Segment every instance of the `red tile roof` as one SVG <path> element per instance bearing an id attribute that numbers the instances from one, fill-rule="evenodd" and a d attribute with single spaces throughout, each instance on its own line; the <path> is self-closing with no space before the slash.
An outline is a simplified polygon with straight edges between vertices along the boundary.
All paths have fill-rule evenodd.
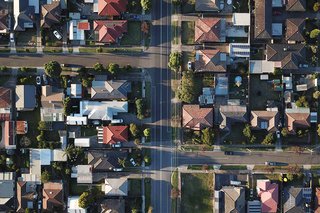
<path id="1" fill-rule="evenodd" d="M 320 189 L 318 186 L 316 189 L 315 197 L 316 195 L 315 202 L 315 213 L 320 213 Z"/>
<path id="2" fill-rule="evenodd" d="M 119 20 L 115 21 L 107 20 L 100 21 L 96 20 L 95 22 L 94 20 L 94 31 L 97 31 L 98 33 L 98 40 L 99 42 L 108 43 L 116 43 L 118 39 L 122 37 L 123 33 L 127 32 L 127 21 L 125 20 Z"/>
<path id="3" fill-rule="evenodd" d="M 191 128 L 192 129 L 196 130 L 200 130 L 206 127 L 212 127 L 213 125 L 213 108 L 200 108 L 199 105 L 184 105 L 183 108 L 183 127 Z"/>
<path id="4" fill-rule="evenodd" d="M 103 143 L 106 144 L 113 144 L 119 142 L 127 142 L 128 140 L 128 126 L 107 126 L 103 128 Z"/>
<path id="5" fill-rule="evenodd" d="M 10 114 L 8 113 L 0 113 L 0 121 L 9 121 L 10 119 Z"/>
<path id="6" fill-rule="evenodd" d="M 0 87 L 0 108 L 10 108 L 11 106 L 11 92 L 9 88 Z"/>
<path id="7" fill-rule="evenodd" d="M 63 207 L 64 204 L 63 199 L 63 185 L 60 183 L 48 182 L 43 185 L 43 193 L 42 191 L 43 197 L 43 209 L 46 210 L 53 210 L 54 207 Z"/>
<path id="8" fill-rule="evenodd" d="M 15 145 L 13 130 L 14 129 L 14 125 L 13 121 L 5 121 L 5 133 L 4 131 L 5 137 L 5 147 L 6 147 L 10 146 Z"/>
<path id="9" fill-rule="evenodd" d="M 261 199 L 261 206 L 262 212 L 277 212 L 278 200 L 278 184 L 274 183 L 269 182 L 271 181 L 265 180 L 258 180 L 257 183 L 257 187 L 259 191 L 258 195 Z"/>
<path id="10" fill-rule="evenodd" d="M 98 15 L 103 16 L 120 16 L 121 14 L 122 13 L 126 11 L 126 9 L 128 2 L 127 0 L 98 0 Z"/>
<path id="11" fill-rule="evenodd" d="M 77 25 L 78 29 L 85 30 L 90 30 L 90 26 L 89 22 L 78 22 L 78 27 Z"/>
<path id="12" fill-rule="evenodd" d="M 27 122 L 25 121 L 16 121 L 16 133 L 19 134 L 26 134 L 27 132 L 26 133 L 27 129 Z"/>
<path id="13" fill-rule="evenodd" d="M 220 42 L 220 33 L 221 23 L 220 18 L 205 18 L 201 19 L 198 19 L 195 24 L 195 42 Z"/>

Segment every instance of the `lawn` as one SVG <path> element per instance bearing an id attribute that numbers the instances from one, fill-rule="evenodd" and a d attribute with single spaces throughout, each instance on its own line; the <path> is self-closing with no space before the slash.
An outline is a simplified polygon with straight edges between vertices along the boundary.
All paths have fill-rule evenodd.
<path id="1" fill-rule="evenodd" d="M 95 127 L 81 127 L 81 136 L 95 136 L 97 135 L 97 131 Z"/>
<path id="2" fill-rule="evenodd" d="M 40 120 L 40 109 L 39 107 L 32 111 L 18 112 L 18 120 L 22 120 L 28 121 L 28 131 L 26 135 L 30 140 L 34 143 L 36 142 L 36 137 L 39 135 L 38 124 Z M 38 147 L 35 145 L 37 144 L 33 144 L 33 147 Z"/>
<path id="3" fill-rule="evenodd" d="M 190 213 L 196 212 L 207 213 L 212 212 L 213 206 L 213 195 L 214 191 L 213 190 L 214 186 L 213 179 L 213 174 L 204 174 L 200 173 L 196 174 L 191 174 L 181 174 L 182 187 L 181 190 L 181 212 Z"/>
<path id="4" fill-rule="evenodd" d="M 136 45 L 140 46 L 141 44 L 142 37 L 141 26 L 141 22 L 135 21 L 129 21 L 128 24 L 128 31 L 123 37 L 120 42 L 122 46 L 123 45 Z"/>
<path id="5" fill-rule="evenodd" d="M 182 44 L 188 45 L 189 44 L 194 44 L 194 31 L 195 23 L 192 21 L 182 21 L 181 26 L 181 30 L 182 34 L 181 35 L 181 40 Z"/>
<path id="6" fill-rule="evenodd" d="M 70 195 L 81 195 L 81 194 L 89 189 L 89 187 L 96 188 L 100 191 L 102 190 L 102 186 L 99 184 L 76 184 L 78 183 L 74 180 L 71 180 L 70 183 Z"/>
<path id="7" fill-rule="evenodd" d="M 142 51 L 142 49 L 140 48 L 106 48 L 100 47 L 102 48 L 90 47 L 81 47 L 83 48 L 79 48 L 79 52 L 82 53 L 94 53 L 92 54 L 101 53 L 141 53 Z"/>
<path id="8" fill-rule="evenodd" d="M 183 0 L 182 3 L 181 10 L 182 8 L 182 13 L 194 13 L 195 11 L 195 1 L 197 0 Z"/>
<path id="9" fill-rule="evenodd" d="M 10 75 L 2 75 L 0 79 L 0 86 L 4 85 L 10 78 Z"/>
<path id="10" fill-rule="evenodd" d="M 246 97 L 248 93 L 248 80 L 246 76 L 244 75 L 241 76 L 242 77 L 242 81 L 240 86 L 236 85 L 235 80 L 236 76 L 240 76 L 241 75 L 230 75 L 229 78 L 229 98 L 232 99 L 246 99 Z"/>
<path id="11" fill-rule="evenodd" d="M 35 48 L 31 47 L 33 48 L 16 48 L 16 51 L 19 53 L 36 53 L 37 52 L 37 48 Z"/>
<path id="12" fill-rule="evenodd" d="M 128 191 L 129 191 L 128 193 L 130 197 L 140 197 L 142 194 L 141 188 L 142 186 L 142 180 L 140 179 L 129 179 L 129 187 Z"/>
<path id="13" fill-rule="evenodd" d="M 233 1 L 233 12 L 236 13 L 234 12 L 239 13 L 247 13 L 249 12 L 249 8 L 248 4 L 249 6 L 248 0 L 237 0 Z"/>
<path id="14" fill-rule="evenodd" d="M 151 180 L 150 178 L 146 178 L 144 179 L 145 195 L 145 212 L 148 212 L 148 210 L 151 206 Z"/>
<path id="15" fill-rule="evenodd" d="M 33 29 L 28 29 L 25 31 L 24 32 L 20 32 L 16 33 L 15 37 L 16 39 L 16 45 L 19 46 L 35 46 L 36 42 L 36 30 L 35 28 Z"/>
<path id="16" fill-rule="evenodd" d="M 244 165 L 222 165 L 220 168 L 220 170 L 245 170 L 248 168 Z"/>
<path id="17" fill-rule="evenodd" d="M 142 98 L 142 83 L 139 81 L 135 81 L 131 82 L 131 93 L 130 93 L 128 98 L 131 100 L 134 100 Z"/>
<path id="18" fill-rule="evenodd" d="M 44 53 L 62 53 L 62 47 L 44 47 L 43 50 Z"/>
<path id="19" fill-rule="evenodd" d="M 267 103 L 267 101 L 274 101 L 279 103 L 280 98 L 282 93 L 273 91 L 273 86 L 269 79 L 269 81 L 261 81 L 259 75 L 250 75 L 250 96 L 249 94 L 250 100 L 250 105 L 252 110 L 265 110 Z"/>
<path id="20" fill-rule="evenodd" d="M 174 44 L 178 44 L 180 33 L 180 27 L 178 25 L 178 21 L 173 21 L 171 26 L 172 28 L 171 32 L 172 42 Z"/>

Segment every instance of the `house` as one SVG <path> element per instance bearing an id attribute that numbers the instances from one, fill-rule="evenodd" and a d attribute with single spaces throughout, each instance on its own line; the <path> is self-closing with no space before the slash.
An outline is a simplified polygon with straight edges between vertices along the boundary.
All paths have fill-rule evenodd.
<path id="1" fill-rule="evenodd" d="M 215 191 L 215 200 L 219 202 L 215 203 L 215 211 L 213 212 L 219 213 L 228 212 L 232 212 L 245 213 L 245 191 L 243 187 L 225 186 L 219 191 Z"/>
<path id="2" fill-rule="evenodd" d="M 289 43 L 304 42 L 305 40 L 303 33 L 304 34 L 305 23 L 305 19 L 301 18 L 288 18 L 290 19 L 286 19 L 286 41 Z"/>
<path id="3" fill-rule="evenodd" d="M 205 50 L 197 50 L 194 64 L 195 68 L 195 72 L 205 72 L 222 73 L 226 72 L 226 65 L 227 57 L 226 53 L 222 53 L 220 50 L 216 49 L 209 49 Z"/>
<path id="4" fill-rule="evenodd" d="M 93 28 L 95 32 L 97 39 L 98 42 L 103 43 L 118 43 L 122 37 L 125 32 L 126 34 L 127 30 L 127 20 L 95 20 L 93 24 Z"/>
<path id="5" fill-rule="evenodd" d="M 90 22 L 89 24 L 88 20 L 83 20 L 77 19 L 79 20 L 70 20 L 69 25 L 69 40 L 74 41 L 80 42 L 78 43 L 81 45 L 85 45 L 85 31 L 89 31 L 90 29 Z"/>
<path id="6" fill-rule="evenodd" d="M 70 93 L 70 97 L 73 98 L 77 99 L 82 98 L 82 85 L 80 84 L 71 84 Z"/>
<path id="7" fill-rule="evenodd" d="M 79 196 L 70 196 L 72 197 L 68 197 L 68 213 L 87 213 L 87 210 L 83 208 L 79 207 Z"/>
<path id="8" fill-rule="evenodd" d="M 104 191 L 106 196 L 127 196 L 128 194 L 128 181 L 127 177 L 121 177 L 119 178 L 107 178 L 105 179 L 105 183 L 106 184 L 102 185 L 102 191 Z"/>
<path id="9" fill-rule="evenodd" d="M 289 0 L 285 1 L 287 2 L 286 6 L 286 10 L 290 12 L 305 12 L 306 10 L 306 0 Z"/>
<path id="10" fill-rule="evenodd" d="M 314 202 L 315 204 L 315 213 L 320 213 L 320 188 L 318 187 L 316 188 L 315 189 L 315 200 L 314 198 L 315 202 Z"/>
<path id="11" fill-rule="evenodd" d="M 41 120 L 44 121 L 51 121 L 49 122 L 58 121 L 64 121 L 64 112 L 63 107 L 64 109 L 63 101 L 65 97 L 63 91 L 63 90 L 58 89 L 49 85 L 45 85 L 47 86 L 42 86 L 41 105 L 40 113 L 41 115 Z"/>
<path id="12" fill-rule="evenodd" d="M 16 144 L 15 135 L 16 137 L 15 130 L 15 125 L 14 121 L 5 121 L 4 126 L 4 134 L 5 136 L 4 141 L 5 149 L 16 149 Z"/>
<path id="13" fill-rule="evenodd" d="M 99 206 L 99 208 L 98 212 L 103 213 L 115 212 L 116 213 L 125 213 L 125 199 L 121 198 L 117 198 L 119 199 L 111 198 L 113 199 L 106 199 L 102 200 Z"/>
<path id="14" fill-rule="evenodd" d="M 253 28 L 254 34 L 254 38 L 257 39 L 271 39 L 272 37 L 272 1 L 270 0 L 257 0 L 259 1 L 254 1 L 255 5 L 253 6 L 255 7 L 254 14 L 254 30 Z"/>
<path id="15" fill-rule="evenodd" d="M 88 164 L 92 166 L 92 172 L 102 172 L 113 171 L 116 169 L 121 169 L 122 167 L 119 163 L 119 159 L 123 159 L 127 157 L 127 152 L 121 151 L 116 151 L 118 152 L 113 151 L 95 150 L 90 150 L 87 155 L 88 157 Z"/>
<path id="16" fill-rule="evenodd" d="M 17 194 L 17 204 L 18 206 L 16 212 L 20 212 L 22 213 L 26 211 L 26 209 L 32 210 L 37 208 L 35 204 L 36 203 L 36 199 L 38 195 L 37 192 L 37 186 L 35 182 L 18 181 L 16 186 Z"/>
<path id="17" fill-rule="evenodd" d="M 43 188 L 42 193 L 43 201 L 42 199 L 43 210 L 48 211 L 62 211 L 64 208 L 64 197 L 63 184 L 59 182 L 48 182 L 43 184 Z"/>
<path id="18" fill-rule="evenodd" d="M 216 0 L 196 0 L 195 3 L 195 10 L 198 11 L 218 11 L 222 9 L 220 3 L 222 1 Z"/>
<path id="19" fill-rule="evenodd" d="M 12 207 L 14 206 L 14 201 L 15 191 L 14 193 L 15 180 L 13 176 L 13 172 L 4 172 L 0 173 L 0 211 L 3 212 L 8 212 L 13 211 Z"/>
<path id="20" fill-rule="evenodd" d="M 286 109 L 285 112 L 285 117 L 286 125 L 289 131 L 290 132 L 295 133 L 298 128 L 301 129 L 305 129 L 310 127 L 310 109 L 308 108 L 297 107 L 299 108 Z"/>
<path id="21" fill-rule="evenodd" d="M 242 43 L 230 43 L 229 46 L 229 57 L 234 58 L 249 58 L 250 54 L 250 44 Z"/>
<path id="22" fill-rule="evenodd" d="M 10 28 L 9 23 L 9 13 L 7 8 L 6 10 L 6 6 L 4 1 L 3 3 L 4 3 L 2 6 L 0 2 L 0 33 L 3 34 L 9 33 Z"/>
<path id="23" fill-rule="evenodd" d="M 261 200 L 261 208 L 262 212 L 266 213 L 268 212 L 273 213 L 277 212 L 278 200 L 279 195 L 278 188 L 278 184 L 274 183 L 272 183 L 268 180 L 257 180 L 257 193 Z"/>
<path id="24" fill-rule="evenodd" d="M 91 93 L 91 99 L 94 100 L 123 100 L 127 99 L 127 94 L 132 91 L 131 90 L 131 83 L 125 80 L 115 80 L 105 81 L 95 80 L 92 82 Z"/>
<path id="25" fill-rule="evenodd" d="M 116 116 L 120 113 L 127 113 L 128 111 L 128 102 L 120 101 L 104 101 L 100 102 L 96 101 L 81 101 L 80 104 L 80 115 L 83 116 L 87 116 L 89 120 L 106 120 L 111 121 L 115 120 L 114 116 Z"/>
<path id="26" fill-rule="evenodd" d="M 14 30 L 17 31 L 24 31 L 27 29 L 33 28 L 34 27 L 35 15 L 39 13 L 39 0 L 15 0 L 13 4 L 13 13 L 15 21 L 14 22 Z"/>
<path id="27" fill-rule="evenodd" d="M 184 128 L 189 128 L 195 130 L 201 130 L 207 127 L 213 127 L 213 108 L 200 108 L 199 105 L 183 105 L 183 119 L 182 123 Z"/>
<path id="28" fill-rule="evenodd" d="M 285 213 L 287 212 L 289 213 L 291 212 L 295 212 L 297 213 L 302 212 L 300 213 L 306 212 L 306 210 L 305 206 L 311 202 L 311 196 L 312 192 L 310 188 L 306 188 L 294 187 L 293 186 L 288 189 L 285 189 L 284 192 L 284 199 L 283 204 L 284 202 L 283 209 Z"/>
<path id="29" fill-rule="evenodd" d="M 247 107 L 244 105 L 221 105 L 219 111 L 220 112 L 218 118 L 218 120 L 220 124 L 220 129 L 229 131 L 231 130 L 231 126 L 236 123 L 245 123 L 248 121 L 247 114 Z"/>
<path id="30" fill-rule="evenodd" d="M 80 184 L 82 183 L 91 184 L 93 183 L 92 166 L 90 165 L 77 165 L 77 166 L 72 168 L 73 172 L 70 177 L 77 178 L 77 183 Z"/>
<path id="31" fill-rule="evenodd" d="M 98 130 L 98 141 L 99 143 L 108 144 L 110 145 L 113 144 L 120 142 L 127 142 L 128 140 L 128 126 L 107 126 L 103 127 L 100 127 Z M 100 135 L 102 136 L 99 136 Z"/>
<path id="32" fill-rule="evenodd" d="M 251 201 L 247 201 L 247 213 L 261 213 L 261 202 L 258 200 L 255 200 Z"/>
<path id="33" fill-rule="evenodd" d="M 254 129 L 272 131 L 276 131 L 279 124 L 279 116 L 280 118 L 278 111 L 272 111 L 264 110 L 262 111 L 251 111 L 251 125 Z"/>
<path id="34" fill-rule="evenodd" d="M 40 24 L 42 28 L 50 28 L 55 24 L 59 24 L 61 20 L 61 14 L 62 10 L 60 6 L 60 1 L 54 1 L 49 4 L 43 4 L 41 8 L 41 20 Z"/>
<path id="35" fill-rule="evenodd" d="M 34 85 L 16 85 L 15 91 L 16 95 L 16 105 L 17 111 L 30 111 L 34 110 L 37 104 L 36 101 L 36 89 Z"/>
<path id="36" fill-rule="evenodd" d="M 287 70 L 295 70 L 299 69 L 300 65 L 305 63 L 306 51 L 305 45 L 303 44 L 267 44 L 266 50 L 267 60 L 270 61 L 277 62 L 275 67 L 282 68 L 280 69 Z"/>
<path id="37" fill-rule="evenodd" d="M 198 43 L 219 42 L 224 42 L 226 41 L 226 37 L 225 33 L 226 23 L 225 19 L 217 18 L 200 18 L 196 20 L 195 27 L 195 42 Z"/>
<path id="38" fill-rule="evenodd" d="M 12 103 L 11 94 L 11 90 L 9 88 L 1 87 L 0 88 L 0 121 L 3 121 L 10 120 L 11 116 L 11 109 Z"/>
<path id="39" fill-rule="evenodd" d="M 89 137 L 84 137 L 82 138 L 75 138 L 74 141 L 74 145 L 77 147 L 88 147 L 86 148 L 90 147 L 91 142 L 91 138 Z"/>
<path id="40" fill-rule="evenodd" d="M 98 0 L 98 15 L 101 16 L 119 16 L 123 13 L 126 12 L 127 4 L 128 4 L 128 0 Z"/>

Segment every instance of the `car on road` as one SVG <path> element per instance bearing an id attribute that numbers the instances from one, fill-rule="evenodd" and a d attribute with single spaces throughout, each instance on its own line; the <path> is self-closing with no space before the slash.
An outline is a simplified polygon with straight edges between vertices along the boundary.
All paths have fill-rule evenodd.
<path id="1" fill-rule="evenodd" d="M 41 76 L 36 76 L 36 83 L 37 85 L 41 85 Z"/>
<path id="2" fill-rule="evenodd" d="M 279 140 L 281 136 L 279 129 L 277 132 L 276 130 L 276 135 Z"/>
<path id="3" fill-rule="evenodd" d="M 287 166 L 288 164 L 287 163 L 277 162 L 270 161 L 266 161 L 265 164 L 265 165 L 272 166 Z"/>
<path id="4" fill-rule="evenodd" d="M 135 159 L 131 158 L 130 161 L 133 166 L 137 166 L 137 165 L 134 160 Z"/>
<path id="5" fill-rule="evenodd" d="M 47 85 L 48 83 L 48 79 L 46 75 L 47 74 L 43 74 L 42 76 L 44 84 Z"/>
<path id="6" fill-rule="evenodd" d="M 225 151 L 224 154 L 227 155 L 234 155 L 234 152 L 232 151 Z"/>
<path id="7" fill-rule="evenodd" d="M 59 40 L 63 39 L 62 38 L 61 32 L 60 34 L 57 30 L 54 30 L 53 33 L 55 37 Z"/>
<path id="8" fill-rule="evenodd" d="M 120 141 L 116 143 L 111 145 L 112 148 L 121 148 L 122 146 L 121 142 Z"/>

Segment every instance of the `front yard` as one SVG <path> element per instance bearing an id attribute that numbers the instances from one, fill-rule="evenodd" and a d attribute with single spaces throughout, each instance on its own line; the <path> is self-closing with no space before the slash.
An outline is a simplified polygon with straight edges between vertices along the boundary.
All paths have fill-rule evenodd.
<path id="1" fill-rule="evenodd" d="M 15 34 L 16 41 L 16 45 L 19 46 L 36 46 L 36 40 L 37 42 L 36 35 L 36 29 L 27 29 L 27 30 L 23 32 L 19 32 Z"/>
<path id="2" fill-rule="evenodd" d="M 191 174 L 187 173 L 187 174 L 182 173 L 181 176 L 181 212 L 189 213 L 200 212 L 206 213 L 207 212 L 212 212 L 213 206 L 213 195 L 214 191 L 213 174 L 201 174 L 203 173 Z"/>
<path id="3" fill-rule="evenodd" d="M 141 44 L 142 37 L 141 26 L 141 22 L 137 21 L 129 21 L 128 24 L 128 31 L 123 37 L 120 42 L 121 45 L 135 45 L 140 46 Z"/>
<path id="4" fill-rule="evenodd" d="M 181 40 L 182 44 L 187 45 L 189 45 L 194 44 L 194 40 L 195 36 L 194 32 L 195 28 L 194 29 L 195 23 L 192 21 L 182 21 L 181 26 Z"/>

